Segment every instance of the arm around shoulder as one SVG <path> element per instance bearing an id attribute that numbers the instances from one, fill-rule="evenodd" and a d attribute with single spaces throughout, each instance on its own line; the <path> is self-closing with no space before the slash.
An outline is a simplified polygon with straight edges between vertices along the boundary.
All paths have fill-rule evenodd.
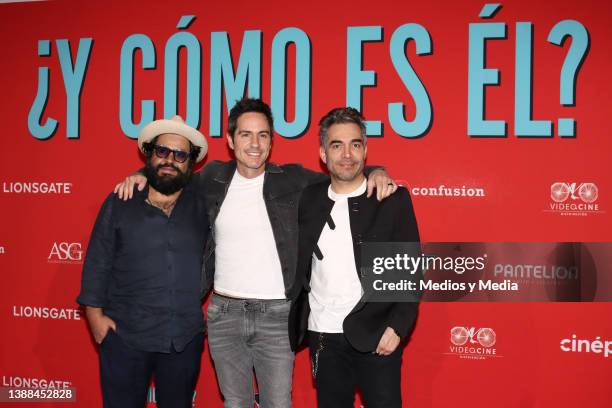
<path id="1" fill-rule="evenodd" d="M 302 188 L 322 182 L 328 180 L 329 176 L 322 172 L 318 172 L 305 167 L 300 164 L 286 164 L 281 166 L 286 173 L 291 174 L 295 174 L 299 179 L 302 185 Z"/>
<path id="2" fill-rule="evenodd" d="M 196 191 L 206 191 L 208 185 L 211 179 L 215 176 L 225 163 L 225 162 L 217 160 L 213 160 L 206 163 L 201 170 L 192 174 L 191 182 L 195 187 Z"/>

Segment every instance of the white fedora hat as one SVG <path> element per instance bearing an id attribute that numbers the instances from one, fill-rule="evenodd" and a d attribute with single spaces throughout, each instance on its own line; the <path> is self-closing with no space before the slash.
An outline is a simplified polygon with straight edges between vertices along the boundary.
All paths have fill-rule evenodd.
<path id="1" fill-rule="evenodd" d="M 208 147 L 207 142 L 203 134 L 196 129 L 186 124 L 180 116 L 176 115 L 170 119 L 164 119 L 153 121 L 146 125 L 141 131 L 138 138 L 138 146 L 141 151 L 144 154 L 143 144 L 149 142 L 159 135 L 166 134 L 176 134 L 187 138 L 192 144 L 201 148 L 200 152 L 196 160 L 196 163 L 201 161 L 206 155 Z"/>

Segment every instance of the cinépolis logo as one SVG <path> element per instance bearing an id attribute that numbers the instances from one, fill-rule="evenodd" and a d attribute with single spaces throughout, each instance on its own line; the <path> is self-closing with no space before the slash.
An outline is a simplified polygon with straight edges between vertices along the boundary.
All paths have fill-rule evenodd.
<path id="1" fill-rule="evenodd" d="M 73 183 L 67 182 L 34 182 L 14 181 L 6 182 L 2 182 L 2 193 L 7 194 L 58 194 L 56 195 L 65 194 L 72 194 L 71 190 Z"/>
<path id="2" fill-rule="evenodd" d="M 576 335 L 572 334 L 571 338 L 562 339 L 560 342 L 560 348 L 562 352 L 577 353 L 588 353 L 599 354 L 606 358 L 612 355 L 612 341 L 608 340 L 602 340 L 600 336 L 595 337 L 593 340 L 585 339 L 578 339 Z"/>
<path id="3" fill-rule="evenodd" d="M 13 317 L 22 318 L 44 319 L 59 320 L 81 320 L 80 309 L 43 306 L 13 305 L 12 312 Z"/>
<path id="4" fill-rule="evenodd" d="M 444 354 L 457 356 L 462 359 L 483 360 L 490 357 L 504 357 L 497 353 L 495 346 L 497 342 L 497 335 L 492 328 L 484 327 L 480 328 L 472 327 L 456 326 L 450 329 L 450 341 L 449 352 Z"/>

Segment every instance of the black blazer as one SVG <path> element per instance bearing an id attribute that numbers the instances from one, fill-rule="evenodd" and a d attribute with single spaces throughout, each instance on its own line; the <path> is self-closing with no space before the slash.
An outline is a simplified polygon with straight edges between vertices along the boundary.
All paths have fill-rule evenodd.
<path id="1" fill-rule="evenodd" d="M 359 272 L 361 265 L 360 258 L 361 250 L 360 245 L 364 242 L 419 242 L 419 234 L 409 193 L 405 188 L 401 187 L 395 193 L 381 202 L 377 201 L 375 193 L 368 199 L 365 193 L 360 196 L 349 198 L 349 214 L 356 268 Z M 308 296 L 312 258 L 318 240 L 335 202 L 328 197 L 329 180 L 307 187 L 303 192 L 299 207 L 299 240 L 296 285 L 293 291 L 297 300 L 293 303 L 290 318 L 290 339 L 295 350 L 306 334 L 309 313 Z M 418 311 L 418 303 L 404 302 L 368 302 L 360 301 L 344 320 L 343 327 L 345 336 L 355 349 L 365 352 L 370 352 L 375 350 L 386 328 L 391 326 L 402 339 L 411 333 Z"/>

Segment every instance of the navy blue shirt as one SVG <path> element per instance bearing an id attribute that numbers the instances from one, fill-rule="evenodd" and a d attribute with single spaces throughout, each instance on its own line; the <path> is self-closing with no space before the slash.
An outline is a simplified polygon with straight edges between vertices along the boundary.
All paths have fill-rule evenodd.
<path id="1" fill-rule="evenodd" d="M 170 216 L 166 216 L 161 210 L 145 202 L 148 195 L 148 187 L 141 192 L 136 191 L 133 199 L 123 202 L 114 193 L 108 196 L 99 213 L 89 243 L 83 269 L 81 291 L 76 301 L 82 305 L 103 308 L 105 314 L 115 321 L 117 328 L 116 332 L 126 344 L 143 351 L 159 352 L 182 351 L 193 338 L 204 330 L 200 286 L 203 255 L 209 225 L 202 193 L 195 192 L 191 183 L 183 189 Z"/>

